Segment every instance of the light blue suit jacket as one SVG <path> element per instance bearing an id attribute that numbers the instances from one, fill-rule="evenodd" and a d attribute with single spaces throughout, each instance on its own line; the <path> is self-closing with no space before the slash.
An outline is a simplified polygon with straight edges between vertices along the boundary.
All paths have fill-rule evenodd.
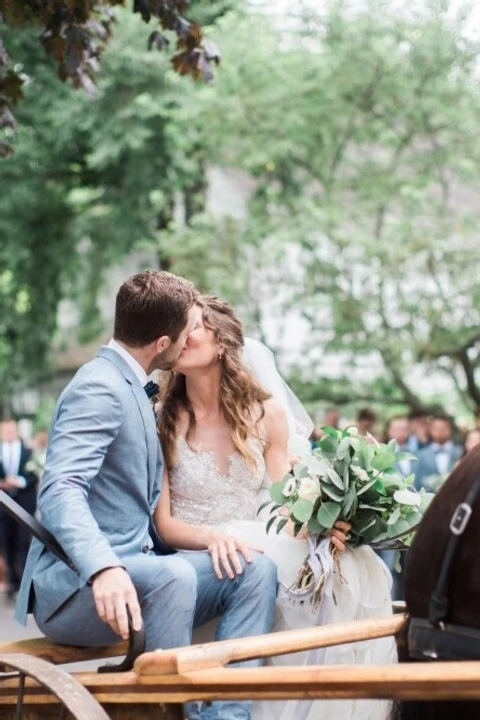
<path id="1" fill-rule="evenodd" d="M 421 449 L 418 453 L 419 462 L 416 477 L 416 487 L 419 489 L 425 486 L 426 480 L 429 476 L 433 476 L 438 475 L 437 462 L 435 452 L 431 444 Z M 451 444 L 447 470 L 448 474 L 451 472 L 462 455 L 463 450 L 461 446 L 454 443 Z"/>
<path id="2" fill-rule="evenodd" d="M 59 560 L 38 541 L 34 539 L 30 549 L 16 607 L 16 619 L 24 625 L 35 600 L 35 615 L 46 621 L 77 591 L 84 586 L 92 575 L 104 568 L 122 565 L 122 558 L 140 553 L 153 544 L 158 553 L 169 552 L 152 529 L 152 517 L 161 489 L 163 458 L 157 435 L 152 407 L 138 378 L 118 353 L 107 347 L 101 347 L 98 357 L 81 368 L 59 398 L 53 418 L 51 435 L 38 503 L 42 523 L 52 532 L 76 567 L 76 573 Z"/>

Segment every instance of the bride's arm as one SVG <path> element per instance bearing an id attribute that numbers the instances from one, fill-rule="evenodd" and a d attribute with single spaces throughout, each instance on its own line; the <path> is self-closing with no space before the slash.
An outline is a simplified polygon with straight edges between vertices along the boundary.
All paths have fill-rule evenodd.
<path id="1" fill-rule="evenodd" d="M 170 546 L 178 549 L 195 550 L 208 550 L 211 556 L 215 573 L 219 579 L 223 578 L 221 566 L 231 579 L 242 572 L 242 567 L 238 557 L 239 551 L 248 563 L 252 562 L 248 545 L 239 539 L 211 528 L 188 524 L 176 518 L 172 517 L 170 507 L 170 492 L 168 474 L 165 469 L 163 480 L 162 492 L 154 513 L 154 522 L 156 530 L 162 539 Z"/>
<path id="2" fill-rule="evenodd" d="M 266 446 L 264 454 L 267 475 L 272 483 L 282 480 L 291 469 L 288 457 L 288 448 L 289 430 L 287 418 L 285 411 L 279 402 L 275 398 L 270 398 L 264 402 L 264 422 L 266 434 Z"/>

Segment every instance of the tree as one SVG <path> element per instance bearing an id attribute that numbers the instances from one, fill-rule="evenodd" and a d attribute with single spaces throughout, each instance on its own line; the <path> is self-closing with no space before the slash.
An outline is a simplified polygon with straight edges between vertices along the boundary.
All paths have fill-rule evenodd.
<path id="1" fill-rule="evenodd" d="M 224 69 L 215 87 L 209 89 L 208 107 L 203 115 L 208 155 L 220 164 L 240 166 L 256 177 L 257 185 L 248 220 L 250 231 L 283 248 L 283 317 L 299 306 L 311 329 L 305 350 L 310 350 L 308 366 L 303 360 L 303 371 L 308 379 L 330 358 L 338 378 L 347 380 L 347 392 L 382 400 L 386 388 L 396 387 L 393 397 L 413 408 L 424 406 L 426 396 L 412 386 L 411 371 L 421 366 L 424 373 L 443 373 L 453 380 L 460 396 L 470 407 L 480 402 L 478 371 L 480 359 L 480 292 L 477 280 L 480 268 L 478 199 L 479 155 L 478 133 L 480 106 L 477 74 L 480 46 L 465 32 L 467 16 L 462 8 L 454 18 L 447 2 L 409 7 L 403 12 L 387 2 L 359 8 L 345 2 L 334 5 L 327 14 L 315 9 L 295 27 L 280 31 L 267 22 L 236 21 L 226 16 L 219 31 L 227 38 Z M 249 53 L 237 67 L 229 62 L 248 43 Z"/>
<path id="2" fill-rule="evenodd" d="M 44 50 L 57 62 L 59 78 L 64 81 L 69 79 L 76 88 L 81 87 L 90 93 L 94 93 L 95 77 L 99 67 L 99 60 L 112 33 L 112 24 L 115 17 L 112 7 L 124 4 L 124 0 L 59 0 L 47 3 L 36 0 L 0 0 L 0 20 L 14 28 L 33 25 L 39 27 Z M 198 23 L 187 21 L 183 14 L 189 4 L 188 0 L 134 0 L 133 11 L 140 14 L 143 20 L 148 23 L 152 18 L 158 20 L 161 28 L 177 36 L 176 53 L 171 60 L 173 66 L 178 73 L 208 80 L 213 76 L 212 66 L 219 63 L 219 52 L 212 42 L 204 39 L 201 27 Z M 11 109 L 22 96 L 23 76 L 9 60 L 9 56 L 0 36 L 0 128 L 14 129 L 15 121 Z M 168 49 L 170 39 L 158 28 L 149 34 L 148 47 L 160 50 Z M 3 140 L 0 144 L 0 156 L 5 156 L 12 152 L 12 146 Z M 216 13 L 223 4 L 216 2 Z"/>
<path id="3" fill-rule="evenodd" d="M 6 406 L 13 390 L 19 383 L 33 385 L 51 371 L 52 341 L 56 333 L 58 304 L 64 297 L 76 298 L 80 313 L 80 339 L 87 340 L 96 336 L 101 328 L 97 300 L 104 274 L 114 261 L 137 247 L 153 243 L 162 228 L 167 227 L 175 195 L 181 191 L 196 205 L 203 175 L 195 137 L 176 128 L 184 107 L 201 86 L 187 84 L 170 70 L 167 56 L 149 53 L 145 46 L 140 20 L 119 9 L 116 32 L 103 59 L 103 69 L 94 99 L 57 81 L 53 59 L 48 58 L 38 44 L 35 30 L 13 31 L 6 37 L 25 81 L 25 99 L 18 107 L 19 123 L 15 154 L 0 163 L 0 305 L 0 398 Z M 203 21 L 211 18 L 212 6 L 197 4 L 197 14 Z M 158 257 L 161 265 L 168 266 L 167 252 Z M 224 12 L 228 6 L 226 2 L 216 4 L 217 12 Z"/>

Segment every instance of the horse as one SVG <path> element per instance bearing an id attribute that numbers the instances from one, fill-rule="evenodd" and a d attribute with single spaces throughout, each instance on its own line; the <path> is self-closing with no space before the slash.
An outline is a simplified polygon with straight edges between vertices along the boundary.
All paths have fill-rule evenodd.
<path id="1" fill-rule="evenodd" d="M 431 599 L 437 585 L 445 558 L 446 549 L 452 537 L 451 524 L 464 524 L 464 529 L 460 534 L 454 533 L 458 539 L 449 571 L 447 588 L 448 608 L 445 619 L 446 623 L 474 631 L 480 629 L 480 492 L 476 492 L 480 474 L 480 445 L 466 455 L 451 473 L 431 503 L 418 529 L 408 554 L 405 571 L 405 594 L 407 620 L 399 639 L 399 661 L 419 660 L 418 647 L 414 650 L 411 633 L 417 619 L 422 622 L 432 617 Z M 393 705 L 392 720 L 450 720 L 455 716 L 464 720 L 478 720 L 480 716 L 480 701 L 402 701 Z M 477 494 L 471 501 L 471 516 L 464 522 L 465 508 L 459 508 L 465 501 L 469 492 Z M 468 659 L 462 655 L 461 639 L 451 654 L 444 655 L 443 659 Z M 480 659 L 480 639 L 478 649 L 467 655 L 469 659 Z M 431 661 L 437 653 L 429 651 Z M 442 659 L 439 652 L 438 660 Z"/>

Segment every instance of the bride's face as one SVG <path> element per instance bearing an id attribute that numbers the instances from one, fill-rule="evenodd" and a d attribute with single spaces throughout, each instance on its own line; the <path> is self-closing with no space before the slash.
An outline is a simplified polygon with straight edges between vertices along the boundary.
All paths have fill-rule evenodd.
<path id="1" fill-rule="evenodd" d="M 214 332 L 204 326 L 201 307 L 196 308 L 197 314 L 194 329 L 189 333 L 185 346 L 176 363 L 173 370 L 186 375 L 191 371 L 208 368 L 218 363 L 221 350 L 220 343 L 215 339 Z"/>

